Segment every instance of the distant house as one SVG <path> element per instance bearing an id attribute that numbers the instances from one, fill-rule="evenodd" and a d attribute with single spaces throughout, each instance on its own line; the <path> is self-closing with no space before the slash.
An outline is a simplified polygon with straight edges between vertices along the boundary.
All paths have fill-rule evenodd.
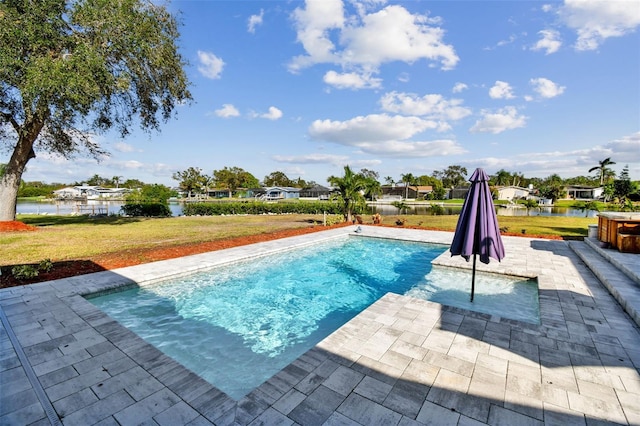
<path id="1" fill-rule="evenodd" d="M 127 188 L 107 188 L 96 186 L 78 185 L 80 186 L 67 187 L 54 191 L 53 190 L 54 198 L 64 200 L 78 200 L 101 199 L 122 199 L 127 194 L 131 192 L 131 190 Z"/>
<path id="2" fill-rule="evenodd" d="M 264 195 L 260 198 L 267 200 L 297 199 L 299 199 L 301 190 L 300 188 L 288 187 L 268 187 L 264 189 Z"/>
<path id="3" fill-rule="evenodd" d="M 503 186 L 499 187 L 496 187 L 497 197 L 498 200 L 506 200 L 511 201 L 521 199 L 527 199 L 530 195 L 530 191 L 529 189 L 516 186 Z"/>
<path id="4" fill-rule="evenodd" d="M 404 182 L 392 185 L 385 185 L 381 186 L 382 193 L 381 198 L 384 199 L 390 199 L 399 200 L 404 198 L 411 199 L 417 199 L 422 198 L 433 191 L 433 187 L 429 185 L 406 185 Z"/>
<path id="5" fill-rule="evenodd" d="M 570 185 L 565 188 L 567 195 L 568 199 L 583 200 L 593 200 L 602 199 L 604 192 L 604 187 L 596 187 L 581 185 Z"/>
<path id="6" fill-rule="evenodd" d="M 300 198 L 310 198 L 322 200 L 328 200 L 333 190 L 318 184 L 311 187 L 301 189 L 300 194 L 299 193 Z"/>
<path id="7" fill-rule="evenodd" d="M 56 199 L 67 200 L 80 199 L 84 198 L 81 191 L 76 187 L 66 187 L 61 189 L 53 191 L 53 194 Z"/>
<path id="8" fill-rule="evenodd" d="M 451 199 L 465 199 L 469 191 L 470 187 L 468 186 L 460 186 L 449 190 L 448 193 L 448 198 Z"/>
<path id="9" fill-rule="evenodd" d="M 228 198 L 229 196 L 229 192 L 230 192 L 228 188 L 212 188 L 214 189 L 209 189 L 207 193 L 208 196 L 214 198 Z"/>

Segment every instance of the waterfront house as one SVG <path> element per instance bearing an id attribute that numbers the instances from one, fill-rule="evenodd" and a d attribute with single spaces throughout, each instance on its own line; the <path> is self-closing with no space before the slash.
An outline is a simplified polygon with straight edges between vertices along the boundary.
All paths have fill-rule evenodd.
<path id="1" fill-rule="evenodd" d="M 503 200 L 512 201 L 520 199 L 528 199 L 531 191 L 529 189 L 516 186 L 500 186 L 495 188 L 497 196 L 497 200 Z"/>

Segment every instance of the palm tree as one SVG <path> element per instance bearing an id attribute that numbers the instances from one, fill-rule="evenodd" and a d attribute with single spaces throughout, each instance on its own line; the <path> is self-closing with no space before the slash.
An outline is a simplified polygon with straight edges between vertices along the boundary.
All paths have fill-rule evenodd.
<path id="1" fill-rule="evenodd" d="M 606 166 L 617 164 L 615 162 L 611 161 L 610 157 L 598 162 L 600 164 L 589 169 L 589 173 L 593 172 L 597 170 L 599 171 L 600 181 L 600 185 L 603 185 L 606 177 L 611 176 L 612 170 Z"/>
<path id="2" fill-rule="evenodd" d="M 354 173 L 348 165 L 344 167 L 344 177 L 329 176 L 328 181 L 332 186 L 338 188 L 343 204 L 343 213 L 346 221 L 351 223 L 354 207 L 360 202 L 364 202 L 364 198 L 362 193 L 366 188 L 366 179 L 360 174 Z"/>
<path id="3" fill-rule="evenodd" d="M 114 176 L 112 179 L 113 184 L 117 187 L 115 188 L 119 188 L 119 184 L 121 183 L 122 177 L 120 176 Z"/>
<path id="4" fill-rule="evenodd" d="M 409 185 L 411 185 L 415 184 L 416 179 L 412 173 L 408 173 L 406 174 L 402 174 L 401 177 L 401 181 L 406 184 L 405 185 L 405 197 L 403 198 L 407 199 L 408 197 L 408 193 Z"/>
<path id="5" fill-rule="evenodd" d="M 364 191 L 364 195 L 366 199 L 373 201 L 382 193 L 381 185 L 379 181 L 373 178 L 369 177 L 365 177 Z"/>

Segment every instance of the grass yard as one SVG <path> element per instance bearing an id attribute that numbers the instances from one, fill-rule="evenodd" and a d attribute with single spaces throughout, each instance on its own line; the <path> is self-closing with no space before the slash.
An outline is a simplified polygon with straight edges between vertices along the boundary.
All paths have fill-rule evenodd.
<path id="1" fill-rule="evenodd" d="M 266 234 L 278 231 L 316 226 L 323 221 L 322 216 L 304 215 L 238 216 L 147 218 L 130 218 L 113 216 L 97 218 L 92 218 L 85 216 L 47 216 L 26 215 L 18 217 L 21 222 L 38 227 L 35 232 L 0 232 L 0 245 L 3 249 L 0 266 L 5 265 L 36 262 L 46 258 L 53 260 L 84 259 L 115 252 L 139 250 L 176 246 L 261 234 Z"/>
<path id="2" fill-rule="evenodd" d="M 92 218 L 85 216 L 20 216 L 21 222 L 38 227 L 35 232 L 0 232 L 0 244 L 3 249 L 0 266 L 36 262 L 46 258 L 54 260 L 85 259 L 108 253 L 185 245 L 269 233 L 285 230 L 322 226 L 323 215 L 291 215 L 183 217 L 160 218 L 134 218 L 116 217 Z M 594 218 L 533 216 L 529 217 L 498 216 L 500 228 L 508 234 L 517 234 L 527 236 L 549 236 L 569 238 L 583 237 L 587 235 L 588 224 L 597 223 Z M 383 225 L 396 227 L 396 220 L 405 220 L 404 226 L 454 231 L 458 219 L 457 215 L 432 216 L 428 215 L 385 215 Z M 365 223 L 371 223 L 369 217 L 363 217 Z"/>

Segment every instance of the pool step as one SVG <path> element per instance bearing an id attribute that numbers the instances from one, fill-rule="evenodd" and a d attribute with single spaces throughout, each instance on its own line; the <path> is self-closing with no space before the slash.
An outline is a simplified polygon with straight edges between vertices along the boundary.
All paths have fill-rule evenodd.
<path id="1" fill-rule="evenodd" d="M 640 255 L 629 253 L 622 253 L 614 249 L 603 248 L 603 243 L 596 238 L 587 238 L 583 241 L 623 272 L 633 280 L 640 285 Z"/>
<path id="2" fill-rule="evenodd" d="M 628 255 L 633 257 L 620 256 L 625 254 L 602 248 L 597 240 L 592 238 L 586 238 L 584 242 L 576 241 L 571 241 L 568 246 L 577 254 L 609 291 L 636 323 L 640 326 L 640 275 L 637 270 L 640 259 L 639 255 Z"/>

